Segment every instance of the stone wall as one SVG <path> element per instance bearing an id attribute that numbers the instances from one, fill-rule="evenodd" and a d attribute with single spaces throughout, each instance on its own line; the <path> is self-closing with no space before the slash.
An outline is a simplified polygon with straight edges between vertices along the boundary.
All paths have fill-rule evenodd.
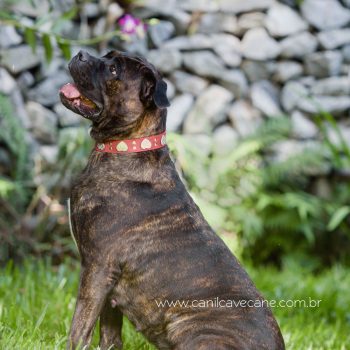
<path id="1" fill-rule="evenodd" d="M 233 149 L 240 138 L 247 136 L 256 130 L 264 119 L 288 115 L 292 122 L 291 139 L 276 146 L 276 157 L 283 158 L 319 142 L 319 134 L 312 117 L 321 108 L 330 112 L 338 119 L 345 139 L 350 143 L 350 124 L 348 119 L 350 107 L 350 81 L 348 77 L 350 62 L 350 0 L 280 0 L 142 0 L 143 5 L 137 6 L 132 10 L 134 15 L 144 19 L 157 18 L 158 22 L 148 28 L 148 36 L 123 43 L 113 39 L 103 51 L 115 48 L 131 51 L 144 55 L 163 73 L 168 84 L 168 93 L 171 103 L 168 113 L 168 130 L 194 135 L 193 139 L 205 153 L 217 152 L 226 153 Z M 40 46 L 37 54 L 33 54 L 20 33 L 10 26 L 0 26 L 0 93 L 8 95 L 22 124 L 27 130 L 26 139 L 34 157 L 39 155 L 46 163 L 55 163 L 58 151 L 58 139 L 62 133 L 73 132 L 83 123 L 82 119 L 65 109 L 59 102 L 58 93 L 60 86 L 71 80 L 66 69 L 67 63 L 59 55 L 58 49 L 52 64 L 45 64 Z M 65 24 L 65 34 L 73 38 L 85 29 L 85 34 L 98 35 L 106 28 L 106 19 L 112 11 L 122 14 L 122 10 L 115 4 L 103 1 L 87 4 L 83 9 L 85 24 L 76 20 Z M 2 145 L 0 154 L 1 170 L 10 164 L 10 156 L 6 145 Z M 45 11 L 44 6 L 33 14 L 23 6 L 21 12 L 35 18 Z M 62 12 L 70 1 L 56 1 L 56 11 Z M 73 53 L 80 49 L 73 47 Z"/>

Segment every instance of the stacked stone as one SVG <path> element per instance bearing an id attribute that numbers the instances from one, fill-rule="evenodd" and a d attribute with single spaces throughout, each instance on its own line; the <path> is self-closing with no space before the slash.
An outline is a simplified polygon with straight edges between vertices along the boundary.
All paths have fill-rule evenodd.
<path id="1" fill-rule="evenodd" d="M 172 130 L 194 135 L 192 139 L 200 138 L 203 143 L 203 134 L 214 151 L 226 153 L 231 151 L 239 139 L 253 133 L 264 119 L 285 115 L 290 116 L 293 128 L 291 138 L 276 147 L 277 158 L 281 159 L 310 146 L 317 146 L 319 134 L 313 118 L 321 109 L 331 113 L 339 120 L 343 135 L 350 145 L 350 125 L 348 118 L 350 107 L 350 80 L 348 76 L 350 60 L 350 29 L 346 27 L 350 22 L 350 2 L 334 0 L 303 0 L 299 7 L 294 0 L 277 1 L 273 0 L 187 0 L 174 1 L 145 0 L 145 7 L 139 14 L 163 18 L 150 32 L 153 48 L 144 53 L 176 88 L 171 87 L 173 98 L 169 111 L 168 128 Z"/>

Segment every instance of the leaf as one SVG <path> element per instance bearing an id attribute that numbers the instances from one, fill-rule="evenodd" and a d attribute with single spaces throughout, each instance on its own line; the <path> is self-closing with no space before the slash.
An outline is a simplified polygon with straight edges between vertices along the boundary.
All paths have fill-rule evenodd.
<path id="1" fill-rule="evenodd" d="M 71 58 L 71 50 L 70 45 L 68 41 L 58 40 L 58 45 L 65 59 L 68 60 Z"/>
<path id="2" fill-rule="evenodd" d="M 44 47 L 46 60 L 49 62 L 51 62 L 53 55 L 53 50 L 51 40 L 49 35 L 45 33 L 46 34 L 43 34 L 42 40 Z"/>
<path id="3" fill-rule="evenodd" d="M 13 20 L 14 18 L 15 17 L 11 14 L 7 12 L 2 9 L 0 11 L 0 20 Z"/>
<path id="4" fill-rule="evenodd" d="M 36 51 L 36 41 L 35 32 L 33 28 L 27 27 L 26 26 L 24 33 L 25 40 L 29 45 L 32 49 L 33 53 L 37 52 Z"/>
<path id="5" fill-rule="evenodd" d="M 73 18 L 77 15 L 78 9 L 77 7 L 72 7 L 71 9 L 63 13 L 60 17 L 60 19 L 66 20 L 70 20 L 75 19 Z"/>
<path id="6" fill-rule="evenodd" d="M 350 213 L 350 206 L 345 206 L 338 208 L 332 216 L 327 226 L 328 231 L 332 231 L 336 229 L 342 222 Z"/>

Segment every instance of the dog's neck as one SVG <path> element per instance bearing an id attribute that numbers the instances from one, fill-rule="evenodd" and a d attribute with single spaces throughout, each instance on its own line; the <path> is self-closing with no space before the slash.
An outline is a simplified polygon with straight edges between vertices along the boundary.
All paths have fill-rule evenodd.
<path id="1" fill-rule="evenodd" d="M 93 123 L 90 135 L 96 142 L 101 143 L 112 140 L 135 139 L 159 134 L 164 132 L 166 128 L 166 117 L 167 113 L 166 109 L 158 109 L 156 110 L 147 110 L 135 121 L 127 125 L 123 126 L 112 124 L 111 123 L 103 124 L 103 120 L 101 123 Z M 108 120 L 118 120 L 118 115 L 112 119 Z"/>

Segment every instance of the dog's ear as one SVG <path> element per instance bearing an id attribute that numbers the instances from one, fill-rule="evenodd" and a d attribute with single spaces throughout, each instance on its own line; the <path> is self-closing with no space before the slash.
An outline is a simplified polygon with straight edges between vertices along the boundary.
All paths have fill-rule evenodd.
<path id="1" fill-rule="evenodd" d="M 153 95 L 153 100 L 155 104 L 158 108 L 165 108 L 170 106 L 170 104 L 168 100 L 166 92 L 167 90 L 167 85 L 164 80 L 158 80 L 160 81 L 156 81 L 155 88 Z"/>
<path id="2" fill-rule="evenodd" d="M 141 92 L 141 100 L 145 103 L 153 103 L 159 108 L 165 108 L 170 106 L 166 93 L 167 89 L 167 85 L 164 80 L 160 79 L 159 80 L 152 76 L 144 80 L 142 85 Z"/>

